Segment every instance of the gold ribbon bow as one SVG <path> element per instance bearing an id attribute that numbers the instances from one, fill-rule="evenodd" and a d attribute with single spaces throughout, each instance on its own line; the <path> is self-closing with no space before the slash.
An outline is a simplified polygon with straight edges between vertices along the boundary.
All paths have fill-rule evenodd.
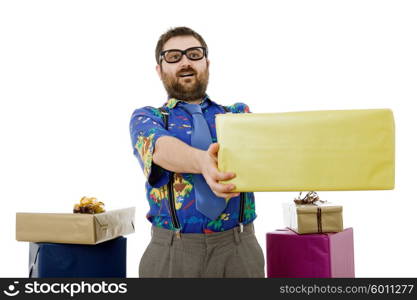
<path id="1" fill-rule="evenodd" d="M 80 203 L 74 205 L 73 212 L 74 213 L 82 213 L 93 214 L 105 212 L 104 205 L 104 203 L 99 201 L 94 197 L 87 197 L 85 196 L 81 198 Z"/>
<path id="2" fill-rule="evenodd" d="M 321 201 L 317 193 L 313 191 L 311 191 L 307 193 L 307 195 L 303 198 L 301 198 L 302 192 L 299 193 L 298 197 L 294 199 L 294 202 L 299 205 L 304 204 L 316 204 L 317 200 L 318 201 L 323 203 L 327 201 Z"/>

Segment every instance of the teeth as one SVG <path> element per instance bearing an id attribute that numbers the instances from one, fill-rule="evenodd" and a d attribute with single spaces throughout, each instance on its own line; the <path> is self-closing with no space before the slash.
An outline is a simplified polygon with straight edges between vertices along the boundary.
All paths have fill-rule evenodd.
<path id="1" fill-rule="evenodd" d="M 191 73 L 187 73 L 185 74 L 180 74 L 181 77 L 192 76 L 194 75 Z"/>

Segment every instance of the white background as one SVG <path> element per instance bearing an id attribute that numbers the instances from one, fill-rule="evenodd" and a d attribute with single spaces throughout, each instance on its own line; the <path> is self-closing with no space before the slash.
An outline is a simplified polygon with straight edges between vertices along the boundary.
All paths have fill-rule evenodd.
<path id="1" fill-rule="evenodd" d="M 415 111 L 417 72 L 417 5 L 415 1 L 200 1 L 16 1 L 0 1 L 0 200 L 0 277 L 25 277 L 28 273 L 28 243 L 15 241 L 15 212 L 71 212 L 73 205 L 83 196 L 94 196 L 105 203 L 107 209 L 137 206 L 136 233 L 128 236 L 128 277 L 137 277 L 140 258 L 150 239 L 150 223 L 144 218 L 148 208 L 144 190 L 144 177 L 132 149 L 129 133 L 129 118 L 134 109 L 147 105 L 160 106 L 166 99 L 165 91 L 155 72 L 154 50 L 158 37 L 169 28 L 175 26 L 189 26 L 201 34 L 209 45 L 211 63 L 208 93 L 214 101 L 226 105 L 239 101 L 247 103 L 253 112 L 276 112 L 331 109 L 392 108 L 396 123 L 396 186 L 394 191 L 320 192 L 321 198 L 344 205 L 344 227 L 354 227 L 356 275 L 360 277 L 415 277 L 417 273 L 416 216 L 417 212 L 416 173 L 416 142 L 417 116 Z M 255 223 L 257 236 L 265 252 L 265 233 L 283 227 L 281 203 L 292 200 L 298 193 L 256 193 L 257 219 Z"/>

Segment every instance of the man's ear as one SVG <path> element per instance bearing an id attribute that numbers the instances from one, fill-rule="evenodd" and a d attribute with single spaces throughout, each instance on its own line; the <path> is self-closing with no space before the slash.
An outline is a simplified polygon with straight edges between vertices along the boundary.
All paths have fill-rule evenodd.
<path id="1" fill-rule="evenodd" d="M 161 67 L 158 63 L 156 66 L 156 70 L 160 79 L 162 80 Z"/>
<path id="2" fill-rule="evenodd" d="M 207 60 L 207 66 L 208 68 L 210 64 L 210 60 L 209 59 L 205 59 Z"/>

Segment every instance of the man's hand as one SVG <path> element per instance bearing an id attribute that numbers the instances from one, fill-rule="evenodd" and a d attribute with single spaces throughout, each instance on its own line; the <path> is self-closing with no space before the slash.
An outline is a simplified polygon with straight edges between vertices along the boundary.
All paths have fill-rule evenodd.
<path id="1" fill-rule="evenodd" d="M 226 198 L 227 200 L 233 197 L 239 196 L 240 193 L 234 193 L 230 191 L 235 188 L 235 184 L 227 184 L 219 183 L 218 181 L 230 180 L 236 176 L 233 172 L 220 172 L 218 169 L 218 159 L 217 159 L 219 147 L 219 143 L 214 143 L 210 145 L 207 151 L 203 151 L 199 152 L 199 159 L 198 159 L 201 170 L 201 173 L 204 177 L 207 183 L 215 195 L 219 197 Z"/>
<path id="2" fill-rule="evenodd" d="M 162 136 L 157 141 L 155 151 L 153 155 L 153 161 L 158 165 L 172 172 L 183 173 L 202 174 L 210 188 L 216 196 L 228 199 L 238 196 L 241 193 L 229 192 L 236 187 L 232 184 L 222 184 L 217 181 L 229 180 L 237 176 L 233 173 L 229 172 L 219 172 L 217 165 L 217 155 L 219 148 L 219 143 L 212 143 L 207 151 L 201 150 L 190 146 L 177 138 L 169 136 Z"/>

